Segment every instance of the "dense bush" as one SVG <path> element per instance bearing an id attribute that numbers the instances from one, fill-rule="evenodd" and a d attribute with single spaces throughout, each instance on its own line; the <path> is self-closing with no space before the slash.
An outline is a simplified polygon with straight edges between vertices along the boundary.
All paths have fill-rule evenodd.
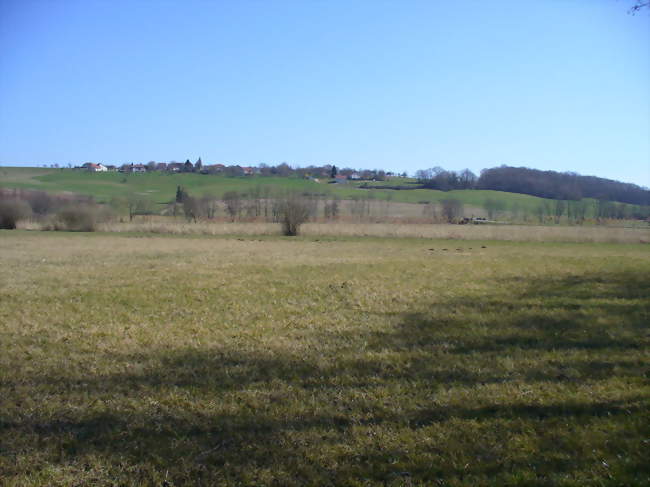
<path id="1" fill-rule="evenodd" d="M 91 232 L 96 230 L 99 217 L 97 209 L 91 206 L 69 206 L 59 211 L 54 217 L 53 230 L 74 231 Z"/>
<path id="2" fill-rule="evenodd" d="M 31 208 L 25 201 L 19 200 L 0 200 L 0 229 L 15 229 L 19 221 L 28 218 L 31 214 Z"/>
<path id="3" fill-rule="evenodd" d="M 305 200 L 295 195 L 291 195 L 277 201 L 277 210 L 280 222 L 282 226 L 282 233 L 286 236 L 296 236 L 299 232 L 300 225 L 308 220 L 310 213 L 310 206 Z"/>

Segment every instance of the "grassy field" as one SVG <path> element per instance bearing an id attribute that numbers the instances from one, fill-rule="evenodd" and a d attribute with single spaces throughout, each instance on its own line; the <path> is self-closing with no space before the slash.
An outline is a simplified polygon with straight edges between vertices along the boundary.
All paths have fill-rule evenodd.
<path id="1" fill-rule="evenodd" d="M 163 204 L 173 200 L 178 185 L 182 186 L 191 194 L 199 196 L 205 193 L 211 193 L 219 196 L 228 191 L 247 191 L 258 185 L 281 190 L 293 190 L 317 193 L 325 193 L 345 199 L 371 194 L 378 200 L 392 199 L 391 201 L 405 203 L 434 202 L 449 198 L 458 199 L 468 206 L 482 207 L 488 199 L 501 201 L 509 209 L 516 207 L 521 211 L 533 212 L 543 199 L 527 195 L 494 191 L 468 190 L 458 190 L 446 192 L 425 189 L 409 190 L 389 190 L 381 189 L 369 191 L 357 188 L 364 182 L 345 184 L 329 184 L 325 181 L 319 183 L 305 179 L 270 177 L 224 177 L 216 175 L 152 173 L 127 175 L 120 173 L 91 173 L 86 171 L 63 169 L 0 167 L 0 186 L 14 188 L 35 189 L 52 192 L 62 192 L 66 191 L 94 196 L 98 202 L 107 202 L 114 196 L 125 196 L 134 193 L 147 197 L 154 203 Z"/>
<path id="2" fill-rule="evenodd" d="M 0 484 L 10 486 L 345 485 L 349 486 L 482 485 L 648 485 L 650 481 L 650 388 L 648 383 L 650 332 L 650 250 L 647 245 L 528 243 L 391 238 L 162 236 L 139 234 L 74 234 L 54 232 L 0 231 Z"/>

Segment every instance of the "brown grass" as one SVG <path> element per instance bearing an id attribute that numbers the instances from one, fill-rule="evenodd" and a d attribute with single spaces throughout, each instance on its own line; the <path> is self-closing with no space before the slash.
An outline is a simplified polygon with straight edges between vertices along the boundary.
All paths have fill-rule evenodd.
<path id="1" fill-rule="evenodd" d="M 301 228 L 301 234 L 305 236 L 356 236 L 478 240 L 516 241 L 527 242 L 574 242 L 597 243 L 650 243 L 650 229 L 634 228 L 619 228 L 599 226 L 572 226 L 479 225 L 358 223 L 306 223 Z M 157 220 L 127 223 L 105 223 L 98 226 L 98 231 L 183 235 L 281 235 L 280 224 L 256 222 L 248 223 L 210 222 L 188 223 L 180 220 L 174 221 Z M 22 228 L 35 230 L 40 229 L 40 225 L 33 223 L 25 223 Z"/>

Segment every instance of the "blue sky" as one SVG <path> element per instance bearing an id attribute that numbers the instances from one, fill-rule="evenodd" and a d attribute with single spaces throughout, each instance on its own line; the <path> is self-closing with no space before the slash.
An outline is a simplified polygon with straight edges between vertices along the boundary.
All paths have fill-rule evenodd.
<path id="1" fill-rule="evenodd" d="M 164 1 L 66 1 L 0 0 L 0 164 L 76 164 L 87 161 L 113 163 L 201 159 L 210 163 L 274 164 L 285 161 L 292 165 L 323 164 L 408 171 L 435 166 L 475 170 L 504 164 L 591 174 L 650 186 L 650 13 L 628 14 L 628 0 L 446 1 Z"/>

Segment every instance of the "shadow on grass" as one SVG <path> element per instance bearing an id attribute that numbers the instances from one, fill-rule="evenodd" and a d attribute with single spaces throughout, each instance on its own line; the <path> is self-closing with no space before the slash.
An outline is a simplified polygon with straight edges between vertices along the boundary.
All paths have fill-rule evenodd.
<path id="1" fill-rule="evenodd" d="M 575 396 L 513 399 L 507 388 L 499 399 L 449 404 L 432 400 L 438 391 L 458 387 L 477 391 L 483 386 L 548 384 L 561 387 L 618 379 L 638 382 L 648 378 L 647 355 L 650 277 L 641 273 L 619 273 L 532 281 L 495 283 L 495 289 L 517 290 L 507 295 L 497 290 L 484 300 L 454 299 L 431 305 L 431 310 L 403 315 L 397 325 L 384 332 L 361 332 L 337 338 L 348 344 L 341 350 L 323 337 L 321 350 L 302 357 L 272 350 L 245 352 L 226 348 L 171 350 L 163 355 L 113 356 L 115 364 L 147 363 L 140 371 L 72 378 L 61 375 L 31 378 L 32 393 L 81 405 L 74 416 L 68 408 L 46 414 L 3 414 L 0 424 L 0 443 L 6 459 L 30 455 L 41 458 L 31 468 L 42 468 L 43 464 L 70 465 L 90 457 L 101 460 L 112 478 L 129 485 L 153 483 L 153 472 L 166 472 L 167 478 L 180 484 L 221 482 L 247 485 L 265 483 L 264 474 L 283 485 L 348 483 L 360 478 L 383 483 L 398 479 L 402 468 L 422 481 L 495 475 L 507 463 L 509 470 L 525 472 L 535 465 L 552 465 L 555 474 L 578 475 L 589 470 L 594 459 L 566 445 L 563 460 L 550 461 L 555 452 L 546 452 L 533 444 L 527 458 L 501 461 L 496 451 L 511 451 L 509 424 L 535 438 L 540 444 L 571 429 L 595 449 L 629 458 L 622 472 L 632 481 L 650 473 L 639 451 L 631 449 L 629 441 L 642 441 L 641 415 L 647 417 L 648 397 L 636 392 L 606 401 Z M 416 435 L 425 428 L 443 428 L 448 442 L 399 453 L 402 440 L 361 442 L 358 428 Z M 601 420 L 610 430 L 607 445 L 587 431 Z M 492 442 L 462 437 L 464 429 L 500 437 Z M 22 467 L 4 461 L 5 476 L 19 474 Z M 24 390 L 25 381 L 3 383 L 6 390 Z M 457 464 L 475 458 L 468 472 Z M 332 451 L 328 456 L 318 456 L 321 450 Z M 97 401 L 107 405 L 96 409 Z"/>

